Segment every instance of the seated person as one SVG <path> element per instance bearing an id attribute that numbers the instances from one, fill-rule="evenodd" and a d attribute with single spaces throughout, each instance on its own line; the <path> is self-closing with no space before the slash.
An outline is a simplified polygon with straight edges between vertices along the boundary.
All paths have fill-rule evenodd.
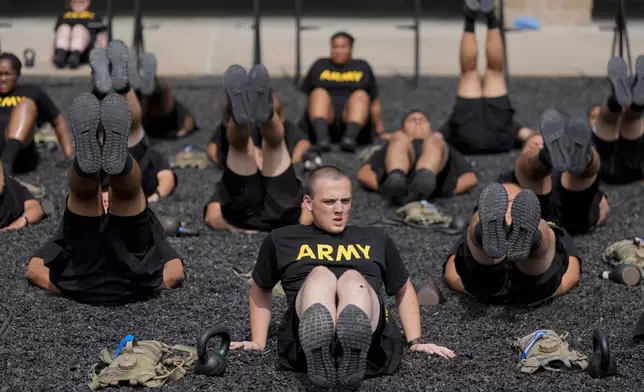
<path id="1" fill-rule="evenodd" d="M 277 94 L 273 93 L 272 96 L 273 107 L 276 115 L 282 123 L 284 128 L 284 139 L 293 164 L 297 164 L 302 162 L 304 154 L 311 147 L 311 143 L 308 139 L 306 134 L 292 122 L 287 120 Z M 207 153 L 209 160 L 223 167 L 226 165 L 225 161 L 230 147 L 226 136 L 227 132 L 226 127 L 230 120 L 230 114 L 226 103 L 222 113 L 222 121 L 215 130 L 207 146 Z M 252 127 L 250 137 L 252 141 L 251 154 L 259 158 L 261 157 L 262 137 L 259 127 Z"/>
<path id="2" fill-rule="evenodd" d="M 346 32 L 338 32 L 331 37 L 331 58 L 319 58 L 311 67 L 302 84 L 301 91 L 308 96 L 307 109 L 299 126 L 308 134 L 311 141 L 319 146 L 322 152 L 330 151 L 331 143 L 340 143 L 343 150 L 353 152 L 357 145 L 366 145 L 371 143 L 375 132 L 378 136 L 384 132 L 381 116 L 381 106 L 375 76 L 370 66 L 366 61 L 352 58 L 354 38 Z"/>
<path id="3" fill-rule="evenodd" d="M 606 219 L 609 208 L 607 198 L 599 188 L 598 174 L 600 167 L 600 158 L 592 143 L 588 124 L 585 119 L 566 118 L 556 110 L 546 110 L 542 116 L 540 128 L 541 134 L 534 135 L 529 138 L 516 161 L 513 171 L 501 174 L 497 182 L 507 185 L 509 194 L 516 193 L 521 189 L 530 189 L 536 194 L 540 205 L 541 217 L 547 221 L 552 221 L 564 228 L 572 235 L 584 234 L 592 231 Z"/>
<path id="4" fill-rule="evenodd" d="M 503 43 L 499 23 L 495 14 L 494 3 L 486 0 L 465 1 L 465 25 L 460 48 L 460 63 L 461 71 L 455 105 L 448 121 L 439 130 L 445 134 L 445 141 L 464 154 L 484 154 L 506 152 L 512 149 L 517 139 L 525 141 L 532 131 L 517 124 L 514 120 L 514 112 L 505 81 Z M 487 16 L 488 28 L 486 47 L 487 68 L 481 82 L 477 67 L 478 47 L 475 31 L 476 18 L 481 14 Z"/>
<path id="5" fill-rule="evenodd" d="M 644 56 L 639 56 L 636 63 L 636 74 L 633 82 L 628 76 L 628 68 L 623 58 L 614 56 L 610 61 L 608 67 L 608 75 L 611 85 L 611 93 L 606 103 L 601 105 L 593 132 L 592 139 L 601 159 L 601 167 L 599 176 L 602 181 L 613 184 L 624 184 L 644 180 L 644 124 L 642 120 L 642 116 L 644 109 Z"/>
<path id="6" fill-rule="evenodd" d="M 296 175 L 285 140 L 285 128 L 282 119 L 275 114 L 272 95 L 270 91 L 270 77 L 264 65 L 257 64 L 247 73 L 245 69 L 239 65 L 232 65 L 226 71 L 224 77 L 224 87 L 227 97 L 229 117 L 225 132 L 228 148 L 226 155 L 218 155 L 219 162 L 225 162 L 223 175 L 205 208 L 205 221 L 208 226 L 216 230 L 230 230 L 269 231 L 280 227 L 309 221 L 301 206 L 302 200 L 302 186 Z M 254 126 L 259 127 L 262 139 L 261 148 L 256 148 L 251 138 L 251 131 Z M 218 148 L 223 149 L 223 142 Z"/>
<path id="7" fill-rule="evenodd" d="M 147 135 L 153 138 L 165 139 L 180 138 L 187 136 L 198 130 L 196 123 L 188 109 L 175 97 L 172 90 L 167 81 L 156 76 L 157 60 L 153 53 L 143 53 L 140 60 L 139 73 L 130 77 L 132 86 L 141 104 L 143 115 L 143 126 Z"/>
<path id="8" fill-rule="evenodd" d="M 540 219 L 542 214 L 537 196 L 529 189 L 521 190 L 513 186 L 492 183 L 482 191 L 477 207 L 466 233 L 457 241 L 444 265 L 444 277 L 448 286 L 457 291 L 464 292 L 487 304 L 509 304 L 516 305 L 535 304 L 566 293 L 579 282 L 581 273 L 581 257 L 567 231 L 551 222 Z"/>
<path id="9" fill-rule="evenodd" d="M 102 17 L 90 10 L 91 4 L 91 0 L 70 0 L 70 9 L 59 16 L 55 28 L 55 48 L 53 62 L 57 68 L 64 68 L 68 66 L 73 69 L 78 68 L 80 65 L 89 61 L 89 52 L 94 46 L 99 47 L 106 48 L 108 43 L 108 38 L 107 27 L 103 22 Z"/>
<path id="10" fill-rule="evenodd" d="M 421 337 L 421 322 L 418 298 L 396 245 L 383 229 L 371 227 L 348 226 L 352 203 L 351 181 L 343 171 L 332 167 L 324 166 L 313 171 L 307 180 L 304 203 L 313 216 L 313 225 L 293 225 L 274 230 L 266 238 L 261 246 L 253 272 L 250 293 L 250 318 L 252 341 L 231 343 L 231 349 L 265 350 L 271 316 L 272 288 L 281 280 L 287 299 L 287 309 L 278 332 L 277 345 L 280 369 L 307 372 L 312 383 L 320 387 L 347 386 L 360 384 L 364 378 L 393 374 L 402 360 L 403 342 L 400 330 L 388 311 L 381 294 L 383 285 L 387 295 L 396 297 L 399 317 L 404 331 L 408 348 L 413 351 L 453 358 L 455 353 L 445 347 L 424 343 Z"/>
<path id="11" fill-rule="evenodd" d="M 93 74 L 98 79 L 97 83 L 110 84 L 104 78 L 110 78 L 110 64 L 112 64 L 113 75 L 118 75 L 114 71 L 114 67 L 122 69 L 123 80 L 116 80 L 117 76 L 112 79 L 116 91 L 120 93 L 127 101 L 131 115 L 131 127 L 128 138 L 128 150 L 137 162 L 141 171 L 142 189 L 149 202 L 156 202 L 168 196 L 175 190 L 177 183 L 177 176 L 172 170 L 166 158 L 149 146 L 142 123 L 141 115 L 142 111 L 140 103 L 130 84 L 127 70 L 129 66 L 129 52 L 127 47 L 122 41 L 114 40 L 109 43 L 108 49 L 98 48 L 93 49 L 90 55 L 92 59 L 91 65 Z M 107 91 L 94 91 L 99 96 L 104 96 Z M 103 192 L 107 191 L 107 183 L 103 182 Z"/>
<path id="12" fill-rule="evenodd" d="M 75 99 L 70 110 L 70 119 L 76 150 L 73 166 L 68 172 L 70 189 L 61 223 L 57 231 L 45 245 L 34 253 L 27 266 L 27 279 L 39 287 L 83 303 L 107 305 L 117 305 L 149 298 L 157 290 L 177 287 L 184 279 L 183 262 L 168 242 L 161 224 L 149 208 L 141 188 L 141 170 L 126 148 L 131 119 L 128 105 L 124 98 L 114 93 L 109 94 L 100 102 L 93 94 L 85 93 Z M 109 212 L 105 215 L 99 202 L 100 178 L 101 171 L 110 178 Z M 99 124 L 104 133 L 104 143 L 100 144 L 98 134 Z"/>
<path id="13" fill-rule="evenodd" d="M 393 133 L 389 141 L 368 160 L 358 171 L 357 179 L 366 188 L 372 191 L 379 191 L 397 203 L 403 204 L 414 201 L 437 197 L 446 197 L 463 193 L 477 185 L 478 178 L 469 162 L 457 151 L 445 142 L 441 133 L 433 131 L 428 117 L 419 110 L 412 110 L 404 117 L 401 129 Z"/>
<path id="14" fill-rule="evenodd" d="M 15 173 L 25 173 L 35 170 L 39 162 L 39 156 L 34 139 L 37 128 L 48 122 L 53 126 L 65 156 L 69 158 L 73 155 L 73 144 L 67 122 L 46 92 L 36 85 L 26 84 L 17 84 L 21 74 L 22 63 L 13 53 L 1 53 L 0 58 L 0 128 L 3 132 L 0 138 L 0 160 L 4 168 L 4 176 L 11 176 Z"/>
<path id="15" fill-rule="evenodd" d="M 20 229 L 32 224 L 39 222 L 44 217 L 44 213 L 40 204 L 32 194 L 23 186 L 15 180 L 5 176 L 1 164 L 0 166 L 0 232 L 4 231 Z"/>

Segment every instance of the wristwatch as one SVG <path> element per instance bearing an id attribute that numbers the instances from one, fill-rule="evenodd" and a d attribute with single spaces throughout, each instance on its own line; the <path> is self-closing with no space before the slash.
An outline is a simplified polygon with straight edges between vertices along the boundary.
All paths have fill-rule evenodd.
<path id="1" fill-rule="evenodd" d="M 27 226 L 29 225 L 29 221 L 26 215 L 23 215 L 22 217 L 25 221 L 25 225 Z"/>
<path id="2" fill-rule="evenodd" d="M 425 341 L 421 338 L 423 337 L 419 337 L 415 339 L 413 339 L 407 342 L 407 347 L 410 348 L 415 345 L 418 344 L 423 344 L 424 342 Z"/>

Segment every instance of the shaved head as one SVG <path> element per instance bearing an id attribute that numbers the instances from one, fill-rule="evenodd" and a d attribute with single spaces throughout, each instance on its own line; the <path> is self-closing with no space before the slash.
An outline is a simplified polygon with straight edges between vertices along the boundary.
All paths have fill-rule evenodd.
<path id="1" fill-rule="evenodd" d="M 342 169 L 332 166 L 321 166 L 310 173 L 308 178 L 305 184 L 304 189 L 305 195 L 307 195 L 311 198 L 314 198 L 314 190 L 316 182 L 320 179 L 327 179 L 336 181 L 344 179 L 350 180 L 346 173 Z"/>

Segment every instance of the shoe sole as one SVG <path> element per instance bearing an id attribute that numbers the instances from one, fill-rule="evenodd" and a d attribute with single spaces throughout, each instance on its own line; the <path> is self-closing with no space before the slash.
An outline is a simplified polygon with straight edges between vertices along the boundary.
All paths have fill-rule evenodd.
<path id="1" fill-rule="evenodd" d="M 479 198 L 478 205 L 479 220 L 481 225 L 482 241 L 483 248 L 487 256 L 496 259 L 500 259 L 506 256 L 507 248 L 507 237 L 505 229 L 505 220 L 508 204 L 508 195 L 506 189 L 500 183 L 493 183 L 484 188 Z"/>
<path id="2" fill-rule="evenodd" d="M 523 190 L 517 195 L 513 201 L 511 212 L 512 219 L 511 226 L 511 230 L 508 242 L 507 260 L 514 262 L 518 262 L 527 259 L 530 254 L 535 234 L 538 229 L 541 216 L 540 205 L 537 196 L 531 190 Z"/>
<path id="3" fill-rule="evenodd" d="M 141 93 L 146 96 L 149 96 L 153 94 L 155 90 L 155 82 L 157 70 L 157 62 L 156 58 L 153 54 L 149 53 L 144 53 L 141 58 Z"/>
<path id="4" fill-rule="evenodd" d="M 580 176 L 583 174 L 590 163 L 593 155 L 588 151 L 592 149 L 591 144 L 591 130 L 590 126 L 586 120 L 581 118 L 574 118 L 568 123 L 567 134 L 569 141 L 569 170 L 573 175 Z"/>
<path id="5" fill-rule="evenodd" d="M 480 0 L 480 12 L 487 15 L 493 12 L 494 11 L 496 7 L 495 0 Z"/>
<path id="6" fill-rule="evenodd" d="M 614 57 L 609 61 L 608 68 L 608 77 L 615 95 L 615 98 L 621 107 L 626 108 L 631 106 L 633 102 L 632 90 L 628 75 L 628 66 L 622 57 Z"/>
<path id="7" fill-rule="evenodd" d="M 396 176 L 387 176 L 387 177 L 381 186 L 381 193 L 388 197 L 404 197 L 408 194 L 407 179 L 408 178 L 395 175 Z"/>
<path id="8" fill-rule="evenodd" d="M 477 15 L 477 14 L 481 12 L 481 5 L 479 1 L 480 0 L 465 0 L 464 5 L 464 9 L 468 16 L 473 17 Z"/>
<path id="9" fill-rule="evenodd" d="M 639 56 L 636 61 L 636 73 L 635 82 L 632 89 L 632 103 L 637 106 L 644 107 L 644 56 Z"/>
<path id="10" fill-rule="evenodd" d="M 541 117 L 540 129 L 544 142 L 546 148 L 550 156 L 552 167 L 555 171 L 565 172 L 569 170 L 569 162 L 570 162 L 568 141 L 566 137 L 566 123 L 562 114 L 555 110 L 549 109 L 544 112 Z"/>
<path id="11" fill-rule="evenodd" d="M 341 345 L 343 354 L 338 364 L 337 373 L 338 384 L 344 386 L 354 386 L 359 384 L 363 381 L 366 374 L 366 365 L 368 352 L 371 344 L 372 336 L 371 324 L 367 314 L 355 305 L 348 305 L 338 316 L 336 333 L 338 341 Z"/>
<path id="12" fill-rule="evenodd" d="M 323 305 L 316 303 L 307 309 L 300 318 L 300 322 L 298 330 L 300 343 L 306 358 L 307 366 L 307 373 L 309 378 L 314 385 L 321 387 L 329 387 L 335 385 L 336 377 L 336 373 L 335 362 L 331 352 L 331 346 L 334 336 L 333 318 L 330 312 Z"/>
<path id="13" fill-rule="evenodd" d="M 89 174 L 96 173 L 101 169 L 101 147 L 98 139 L 97 132 L 101 114 L 101 106 L 99 100 L 93 95 L 89 93 L 83 93 L 74 99 L 70 109 L 70 125 L 75 147 L 75 157 L 81 170 L 85 173 Z"/>
<path id="14" fill-rule="evenodd" d="M 273 114 L 271 89 L 270 88 L 270 75 L 266 68 L 261 64 L 255 64 L 248 73 L 249 94 L 248 98 L 251 104 L 254 121 L 259 124 L 267 122 Z"/>
<path id="15" fill-rule="evenodd" d="M 129 55 L 129 51 L 126 45 L 122 41 L 116 40 L 109 43 L 107 51 L 110 62 L 112 66 L 111 69 L 111 73 L 112 85 L 117 92 L 124 92 L 129 85 L 128 73 Z"/>
<path id="16" fill-rule="evenodd" d="M 109 175 L 117 175 L 123 172 L 128 153 L 127 143 L 132 121 L 130 110 L 126 100 L 120 95 L 112 93 L 103 98 L 101 109 L 101 120 L 105 133 L 102 157 L 102 169 Z"/>
<path id="17" fill-rule="evenodd" d="M 248 75 L 245 69 L 239 65 L 231 65 L 226 71 L 224 75 L 224 89 L 229 101 L 231 109 L 231 114 L 236 124 L 241 125 L 249 125 L 252 121 L 248 109 L 248 100 L 247 95 L 249 87 L 248 84 Z"/>
<path id="18" fill-rule="evenodd" d="M 89 58 L 90 65 L 92 72 L 94 87 L 97 91 L 103 94 L 107 94 L 112 91 L 113 86 L 111 76 L 110 78 L 109 63 L 109 57 L 106 49 L 100 48 L 95 48 L 91 50 Z"/>

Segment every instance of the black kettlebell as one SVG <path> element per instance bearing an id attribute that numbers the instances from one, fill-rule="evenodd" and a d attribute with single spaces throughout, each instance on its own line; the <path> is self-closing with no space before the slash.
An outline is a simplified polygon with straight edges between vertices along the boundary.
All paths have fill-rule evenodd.
<path id="1" fill-rule="evenodd" d="M 35 66 L 35 60 L 36 54 L 34 50 L 30 48 L 28 48 L 24 50 L 23 54 L 25 65 L 27 68 L 31 68 Z"/>
<path id="2" fill-rule="evenodd" d="M 445 234 L 454 236 L 459 235 L 465 232 L 470 222 L 465 218 L 461 216 L 456 216 L 452 218 L 452 219 L 449 225 L 445 226 L 438 226 L 438 230 Z"/>
<path id="3" fill-rule="evenodd" d="M 587 370 L 589 374 L 592 378 L 602 378 L 612 376 L 617 374 L 616 363 L 614 359 L 611 355 L 608 339 L 603 331 L 599 329 L 594 330 L 593 343 L 593 352 L 590 357 L 589 364 Z"/>
<path id="4" fill-rule="evenodd" d="M 230 332 L 224 327 L 213 327 L 202 334 L 198 339 L 197 344 L 198 358 L 195 369 L 196 373 L 208 376 L 223 376 L 226 369 L 226 357 L 230 344 Z M 214 352 L 208 352 L 207 347 L 208 341 L 214 337 L 220 337 L 222 340 L 219 349 Z"/>

